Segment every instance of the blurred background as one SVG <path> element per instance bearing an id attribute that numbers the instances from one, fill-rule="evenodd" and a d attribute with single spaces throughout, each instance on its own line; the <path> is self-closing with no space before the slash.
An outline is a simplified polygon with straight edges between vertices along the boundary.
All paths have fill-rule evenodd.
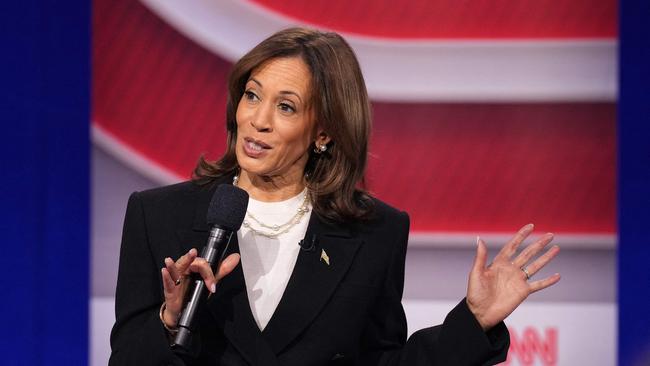
<path id="1" fill-rule="evenodd" d="M 348 40 L 360 60 L 372 102 L 373 124 L 367 187 L 373 195 L 409 213 L 411 220 L 404 300 L 410 333 L 441 322 L 449 310 L 464 297 L 477 234 L 486 241 L 493 254 L 518 228 L 532 221 L 538 235 L 552 231 L 563 252 L 539 276 L 562 273 L 560 284 L 532 296 L 506 320 L 512 336 L 507 365 L 639 365 L 650 341 L 646 314 L 638 316 L 650 279 L 639 263 L 649 256 L 640 235 L 648 201 L 647 175 L 648 149 L 637 129 L 624 129 L 622 119 L 641 126 L 649 122 L 643 78 L 649 51 L 643 12 L 649 5 L 630 5 L 628 29 L 617 0 L 459 1 L 449 0 L 394 2 L 382 1 L 214 0 L 97 0 L 59 5 L 46 1 L 31 1 L 3 23 L 29 30 L 11 43 L 19 51 L 9 53 L 12 68 L 2 68 L 8 81 L 1 99 L 9 111 L 6 120 L 27 121 L 5 139 L 20 153 L 7 151 L 6 156 L 21 156 L 2 170 L 23 173 L 6 177 L 10 187 L 18 187 L 34 198 L 8 193 L 5 200 L 21 220 L 46 226 L 28 235 L 16 225 L 5 224 L 13 238 L 31 243 L 18 251 L 30 273 L 18 297 L 26 295 L 31 307 L 9 304 L 4 313 L 17 315 L 9 322 L 22 330 L 6 347 L 10 350 L 24 339 L 23 354 L 14 364 L 74 364 L 85 358 L 90 365 L 106 365 L 110 353 L 109 334 L 114 321 L 114 300 L 122 222 L 129 193 L 188 179 L 200 155 L 218 159 L 225 149 L 226 75 L 235 61 L 256 44 L 277 30 L 298 25 L 339 32 Z M 32 293 L 44 283 L 51 285 L 39 295 Z M 57 328 L 61 339 L 50 341 Z M 633 243 L 622 252 L 624 240 Z"/>
<path id="2" fill-rule="evenodd" d="M 511 233 L 530 221 L 536 224 L 538 234 L 553 231 L 564 252 L 542 275 L 560 272 L 564 279 L 555 287 L 531 297 L 508 321 L 513 337 L 509 365 L 613 365 L 616 357 L 615 214 L 616 189 L 617 3 L 613 0 L 590 2 L 562 1 L 506 2 L 413 1 L 400 3 L 368 0 L 351 2 L 274 0 L 234 1 L 95 0 L 93 16 L 92 164 L 92 360 L 95 365 L 105 364 L 109 353 L 108 334 L 113 322 L 113 304 L 122 219 L 130 192 L 188 179 L 201 153 L 216 159 L 225 149 L 226 78 L 231 65 L 249 49 L 275 31 L 296 24 L 342 32 L 358 54 L 373 103 L 373 133 L 367 186 L 375 196 L 408 212 L 412 218 L 404 299 L 410 332 L 441 322 L 448 311 L 464 296 L 477 234 L 494 247 L 502 245 Z M 584 332 L 592 334 L 592 343 L 584 343 Z"/>

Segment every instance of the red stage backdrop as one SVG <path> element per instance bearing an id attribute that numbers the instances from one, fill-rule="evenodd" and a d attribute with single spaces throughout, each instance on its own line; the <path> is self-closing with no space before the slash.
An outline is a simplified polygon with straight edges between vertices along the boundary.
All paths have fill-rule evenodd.
<path id="1" fill-rule="evenodd" d="M 536 223 L 539 229 L 578 234 L 613 234 L 615 230 L 615 104 L 614 100 L 474 101 L 383 101 L 373 103 L 374 125 L 367 187 L 378 197 L 410 213 L 414 232 L 438 233 L 511 231 L 524 224 L 522 218 Z M 187 179 L 201 153 L 216 159 L 224 149 L 225 82 L 231 62 L 190 40 L 136 0 L 99 0 L 95 2 L 93 120 L 95 129 L 115 143 L 140 155 L 156 169 L 161 169 L 180 179 Z M 262 7 L 312 25 L 320 25 L 366 37 L 446 39 L 469 38 L 498 40 L 513 38 L 533 43 L 542 38 L 569 40 L 615 37 L 616 6 L 614 1 L 590 3 L 574 1 L 532 2 L 513 7 L 502 1 L 487 1 L 471 7 L 454 1 L 413 2 L 394 9 L 386 2 L 363 1 L 350 7 L 326 1 L 313 2 L 258 0 Z M 373 14 L 372 22 L 358 16 L 364 9 Z"/>

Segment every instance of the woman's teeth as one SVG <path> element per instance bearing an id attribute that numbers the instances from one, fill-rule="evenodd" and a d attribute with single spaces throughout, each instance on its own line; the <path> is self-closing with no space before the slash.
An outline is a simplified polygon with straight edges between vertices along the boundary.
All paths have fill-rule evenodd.
<path id="1" fill-rule="evenodd" d="M 263 147 L 255 142 L 250 141 L 248 142 L 247 143 L 248 147 L 252 150 L 258 151 L 262 151 L 263 149 Z"/>

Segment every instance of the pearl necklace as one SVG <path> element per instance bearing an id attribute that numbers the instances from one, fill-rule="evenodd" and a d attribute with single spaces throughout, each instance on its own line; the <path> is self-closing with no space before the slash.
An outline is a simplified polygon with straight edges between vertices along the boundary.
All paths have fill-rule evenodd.
<path id="1" fill-rule="evenodd" d="M 301 221 L 303 216 L 310 211 L 307 191 L 306 188 L 303 192 L 304 196 L 301 204 L 296 213 L 286 222 L 282 224 L 269 225 L 261 221 L 257 218 L 249 211 L 247 209 L 246 217 L 241 225 L 251 230 L 254 234 L 270 238 L 276 238 L 279 236 L 288 232 Z M 237 186 L 239 176 L 233 176 L 233 185 Z M 257 224 L 259 228 L 254 227 L 253 224 Z"/>

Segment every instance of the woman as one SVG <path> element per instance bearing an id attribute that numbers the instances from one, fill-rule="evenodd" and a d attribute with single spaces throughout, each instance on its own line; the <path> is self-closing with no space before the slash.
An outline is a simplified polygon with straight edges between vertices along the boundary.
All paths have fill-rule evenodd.
<path id="1" fill-rule="evenodd" d="M 477 239 L 477 255 L 469 277 L 467 296 L 449 314 L 442 325 L 418 331 L 406 340 L 406 321 L 401 303 L 409 216 L 371 197 L 357 185 L 363 182 L 370 129 L 370 114 L 366 89 L 356 57 L 346 42 L 336 34 L 298 28 L 283 30 L 266 39 L 237 62 L 230 76 L 227 112 L 228 147 L 224 156 L 216 162 L 199 161 L 193 181 L 131 195 L 125 219 L 116 300 L 116 322 L 111 337 L 111 365 L 155 365 L 166 364 L 229 365 L 462 365 L 493 364 L 505 360 L 510 339 L 502 321 L 530 294 L 558 282 L 559 275 L 536 281 L 526 281 L 558 253 L 556 245 L 529 263 L 552 239 L 551 233 L 543 236 L 516 256 L 517 247 L 532 232 L 532 225 L 524 226 L 488 266 L 486 244 Z M 230 182 L 249 192 L 250 200 L 246 219 L 216 275 L 196 252 L 207 240 L 206 210 L 215 186 Z M 211 294 L 200 317 L 190 353 L 174 353 L 170 347 L 192 271 L 200 274 Z"/>

